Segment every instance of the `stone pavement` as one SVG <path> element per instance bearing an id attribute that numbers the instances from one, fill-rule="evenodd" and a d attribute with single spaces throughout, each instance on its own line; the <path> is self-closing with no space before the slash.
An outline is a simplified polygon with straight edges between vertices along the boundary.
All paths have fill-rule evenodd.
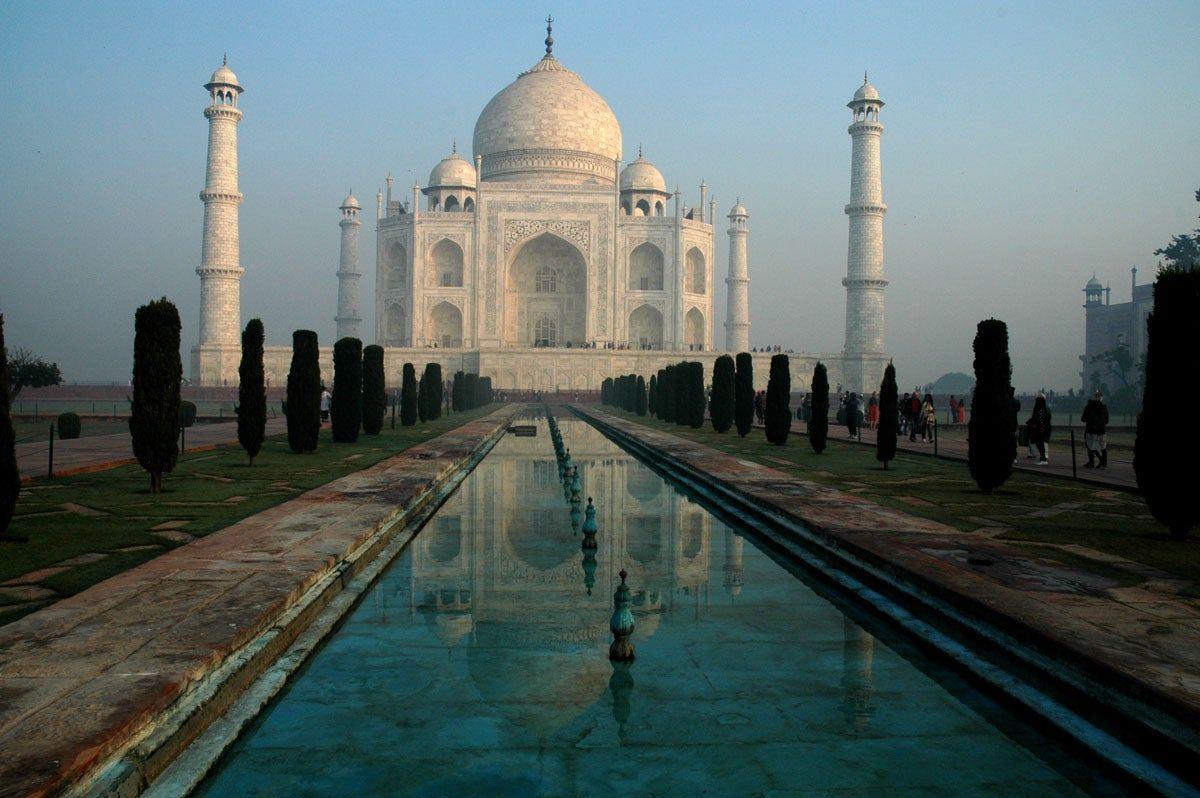
<path id="1" fill-rule="evenodd" d="M 800 522 L 836 546 L 951 601 L 954 606 L 1003 625 L 1025 641 L 1035 641 L 1055 652 L 1056 658 L 1095 673 L 1108 682 L 1125 688 L 1184 722 L 1192 734 L 1186 745 L 1196 746 L 1200 704 L 1200 602 L 1188 597 L 1196 587 L 1188 580 L 1080 546 L 1066 546 L 1073 554 L 1139 573 L 1146 580 L 1132 588 L 988 536 L 985 530 L 967 532 L 876 505 L 859 495 L 847 494 L 613 415 L 593 406 L 580 411 L 627 433 L 670 459 L 707 475 L 716 482 Z"/>
<path id="2" fill-rule="evenodd" d="M 356 473 L 347 476 L 165 554 L 0 629 L 0 796 L 57 794 L 148 733 L 163 712 L 237 650 L 274 625 L 313 586 L 337 573 L 392 528 L 432 487 L 455 472 L 504 427 L 520 406 L 508 406 Z"/>
<path id="3" fill-rule="evenodd" d="M 109 434 L 54 441 L 54 475 L 62 476 L 106 469 L 134 462 L 131 439 L 129 434 Z M 237 422 L 209 424 L 197 424 L 188 429 L 185 443 L 187 452 L 202 451 L 237 442 Z M 17 445 L 18 465 L 23 481 L 47 477 L 50 446 L 48 440 Z M 266 433 L 269 437 L 286 431 L 286 420 L 281 417 L 266 421 Z"/>

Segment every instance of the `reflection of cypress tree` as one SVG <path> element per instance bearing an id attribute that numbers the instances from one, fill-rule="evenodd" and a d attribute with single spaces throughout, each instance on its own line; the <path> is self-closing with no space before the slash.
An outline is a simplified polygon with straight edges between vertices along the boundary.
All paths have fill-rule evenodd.
<path id="1" fill-rule="evenodd" d="M 743 352 L 738 354 L 736 360 L 734 417 L 739 436 L 745 437 L 752 427 L 754 416 L 753 360 L 750 353 Z"/>
<path id="2" fill-rule="evenodd" d="M 862 732 L 866 730 L 875 712 L 872 702 L 873 696 L 873 661 L 874 637 L 848 618 L 843 618 L 843 674 L 841 682 L 844 691 L 842 708 L 849 732 Z"/>
<path id="3" fill-rule="evenodd" d="M 828 428 L 829 386 L 826 367 L 823 363 L 819 362 L 815 365 L 812 383 L 811 414 L 808 424 L 808 436 L 813 450 L 819 454 L 826 448 Z"/>
<path id="4" fill-rule="evenodd" d="M 886 470 L 890 461 L 894 459 L 897 447 L 898 421 L 898 390 L 894 365 L 888 362 L 880 389 L 878 409 L 879 417 L 877 432 L 877 447 L 876 458 Z"/>
<path id="5" fill-rule="evenodd" d="M 1184 540 L 1200 519 L 1200 506 L 1192 492 L 1200 475 L 1190 445 L 1180 438 L 1179 414 L 1181 398 L 1194 396 L 1191 380 L 1195 378 L 1195 369 L 1186 367 L 1187 362 L 1195 363 L 1195 348 L 1200 336 L 1200 322 L 1196 310 L 1200 300 L 1200 271 L 1168 268 L 1160 271 L 1154 286 L 1154 305 L 1147 322 L 1148 339 L 1142 409 L 1138 415 L 1133 464 L 1138 485 L 1154 518 L 1169 529 L 1173 539 Z"/>

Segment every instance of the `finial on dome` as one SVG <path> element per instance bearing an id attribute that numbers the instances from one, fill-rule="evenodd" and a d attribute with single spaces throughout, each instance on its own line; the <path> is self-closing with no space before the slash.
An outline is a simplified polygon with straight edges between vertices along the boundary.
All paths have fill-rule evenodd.
<path id="1" fill-rule="evenodd" d="M 639 142 L 638 153 L 638 157 L 639 159 L 643 157 L 643 147 L 642 143 Z"/>
<path id="2" fill-rule="evenodd" d="M 868 74 L 866 70 L 864 70 L 864 85 L 868 83 Z"/>
<path id="3" fill-rule="evenodd" d="M 457 148 L 456 139 L 452 140 L 452 154 L 457 154 Z"/>
<path id="4" fill-rule="evenodd" d="M 227 66 L 227 52 L 223 54 L 223 66 Z"/>
<path id="5" fill-rule="evenodd" d="M 547 36 L 545 40 L 546 52 L 546 56 L 551 56 L 554 42 L 552 35 L 552 29 L 553 17 L 549 14 L 546 19 L 547 27 L 546 26 Z"/>

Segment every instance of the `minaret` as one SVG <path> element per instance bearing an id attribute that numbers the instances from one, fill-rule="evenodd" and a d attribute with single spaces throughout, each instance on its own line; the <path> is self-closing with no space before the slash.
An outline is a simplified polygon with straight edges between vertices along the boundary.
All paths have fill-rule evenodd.
<path id="1" fill-rule="evenodd" d="M 879 112 L 884 104 L 875 88 L 869 84 L 864 73 L 864 82 L 847 105 L 852 111 L 853 121 L 847 130 L 852 138 L 851 197 L 844 211 L 849 217 L 849 240 L 846 278 L 842 281 L 847 293 L 846 310 L 845 354 L 849 360 L 866 355 L 882 356 L 884 351 L 884 289 L 888 283 L 883 276 L 883 218 L 887 209 L 882 198 L 880 143 L 883 127 L 879 120 Z M 863 381 L 850 379 L 851 384 Z M 865 391 L 865 384 L 857 387 Z"/>
<path id="2" fill-rule="evenodd" d="M 345 199 L 340 207 L 341 215 L 341 237 L 339 267 L 337 274 L 338 280 L 338 297 L 336 321 L 336 340 L 346 337 L 360 338 L 361 317 L 359 307 L 359 283 L 361 275 L 358 269 L 358 233 L 361 223 L 359 219 L 360 205 L 351 192 Z"/>
<path id="3" fill-rule="evenodd" d="M 203 113 L 209 122 L 206 185 L 200 196 L 204 204 L 204 215 L 201 265 L 196 269 L 201 281 L 201 294 L 198 356 L 193 358 L 194 378 L 219 384 L 222 380 L 235 379 L 240 341 L 240 281 L 244 272 L 240 265 L 238 208 L 243 200 L 238 184 L 237 126 L 243 115 L 237 105 L 243 89 L 224 60 L 205 87 L 210 92 L 210 103 Z M 219 352 L 228 347 L 232 359 L 227 363 Z"/>
<path id="4" fill-rule="evenodd" d="M 746 351 L 750 348 L 749 333 L 750 329 L 748 287 L 749 289 L 747 244 L 749 231 L 747 210 L 740 204 L 740 197 L 729 214 L 729 258 L 728 275 L 726 279 L 727 289 L 726 351 L 734 354 Z"/>

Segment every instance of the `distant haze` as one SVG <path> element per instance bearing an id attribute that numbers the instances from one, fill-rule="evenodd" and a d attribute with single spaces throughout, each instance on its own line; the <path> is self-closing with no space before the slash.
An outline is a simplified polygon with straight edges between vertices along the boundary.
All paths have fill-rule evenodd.
<path id="1" fill-rule="evenodd" d="M 882 98 L 887 295 L 887 340 L 903 388 L 971 367 L 971 341 L 977 321 L 993 315 L 1009 322 L 1017 387 L 1077 388 L 1083 324 L 1081 288 L 1093 272 L 1113 287 L 1113 302 L 1128 300 L 1131 264 L 1152 281 L 1155 249 L 1198 223 L 1200 8 L 1193 2 L 1146 4 L 854 4 L 834 6 L 708 3 L 558 4 L 555 54 L 608 100 L 622 125 L 626 160 L 636 158 L 638 144 L 692 206 L 704 178 L 719 204 L 715 341 L 724 339 L 725 215 L 738 195 L 749 210 L 752 343 L 833 352 L 842 347 L 850 148 L 847 103 L 867 69 Z M 242 84 L 241 164 L 242 320 L 262 317 L 271 343 L 287 343 L 293 328 L 312 328 L 332 343 L 338 254 L 338 204 L 352 186 L 363 203 L 363 330 L 373 330 L 374 194 L 390 169 L 402 200 L 456 141 L 467 152 L 476 117 L 489 99 L 542 55 L 546 4 L 176 4 L 7 2 L 0 11 L 4 33 L 0 165 L 0 302 L 9 342 L 59 362 L 68 380 L 125 380 L 129 373 L 134 309 L 163 294 L 180 306 L 186 349 L 195 342 L 206 134 L 204 83 L 226 53 Z"/>

